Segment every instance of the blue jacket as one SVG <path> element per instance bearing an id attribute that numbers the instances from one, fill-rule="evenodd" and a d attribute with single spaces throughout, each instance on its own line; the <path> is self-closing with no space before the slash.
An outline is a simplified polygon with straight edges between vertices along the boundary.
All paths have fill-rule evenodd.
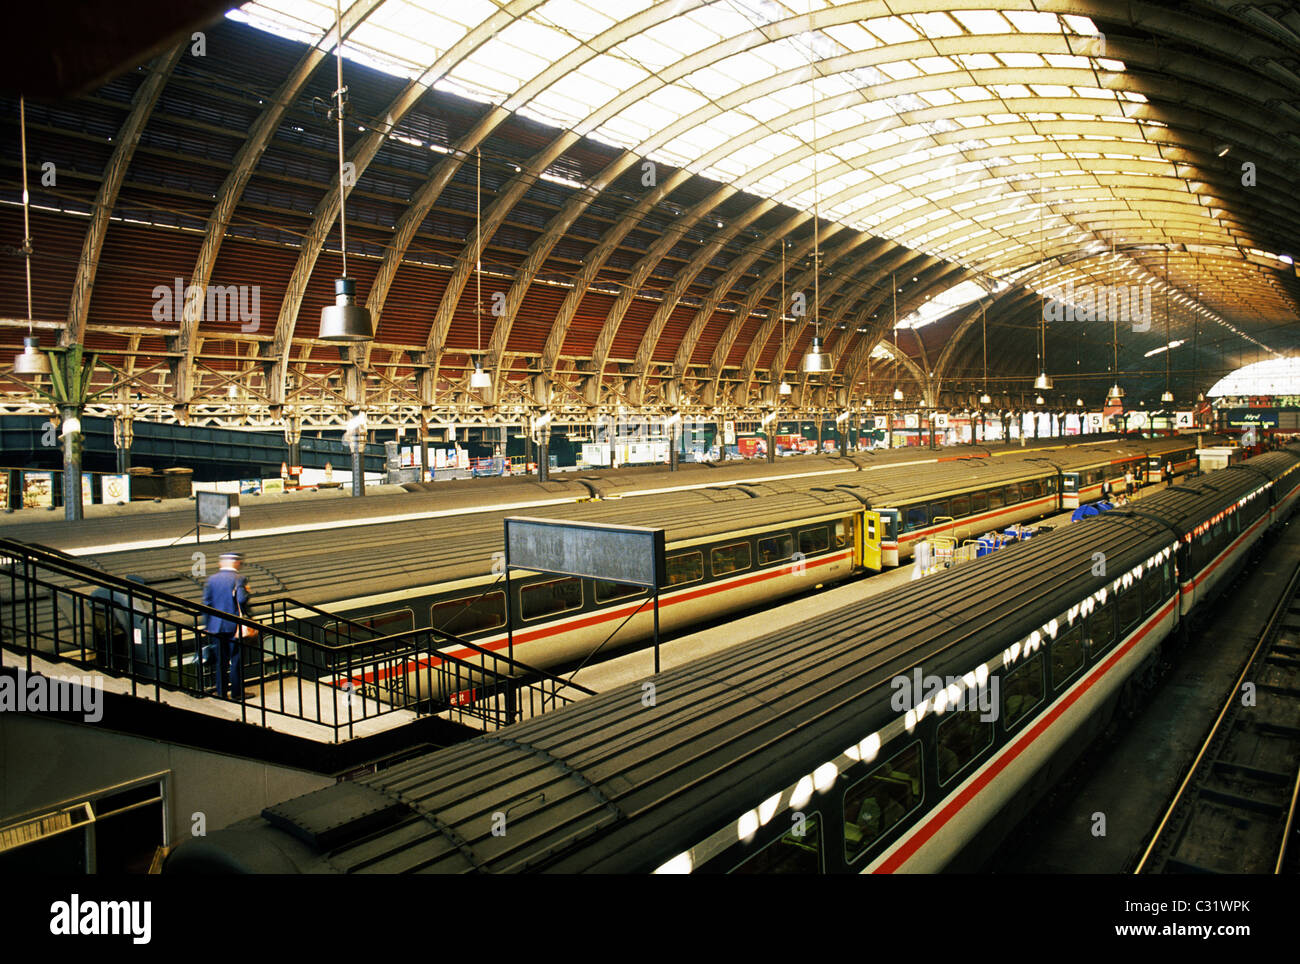
<path id="1" fill-rule="evenodd" d="M 232 569 L 220 569 L 207 579 L 204 589 L 203 604 L 213 609 L 235 616 L 241 610 L 246 619 L 248 615 L 247 607 L 249 595 L 245 587 L 245 577 Z M 209 617 L 206 627 L 207 632 L 213 634 L 234 634 L 239 625 L 234 621 L 216 617 Z M 238 594 L 238 611 L 236 605 L 236 590 Z"/>

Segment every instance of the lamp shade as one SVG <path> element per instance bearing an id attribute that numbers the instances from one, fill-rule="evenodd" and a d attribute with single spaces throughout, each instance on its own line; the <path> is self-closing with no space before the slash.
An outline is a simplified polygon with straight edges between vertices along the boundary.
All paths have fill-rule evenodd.
<path id="1" fill-rule="evenodd" d="M 1108 398 L 1123 398 L 1125 393 L 1123 389 L 1117 383 L 1111 386 L 1108 392 Z"/>
<path id="2" fill-rule="evenodd" d="M 490 374 L 483 370 L 480 360 L 475 359 L 475 368 L 470 377 L 470 388 L 481 389 L 491 387 L 492 382 Z"/>
<path id="3" fill-rule="evenodd" d="M 40 350 L 38 337 L 32 336 L 25 336 L 23 340 L 24 344 L 23 351 L 14 358 L 13 370 L 15 374 L 30 375 L 51 374 L 51 366 L 48 356 Z"/>
<path id="4" fill-rule="evenodd" d="M 351 342 L 367 341 L 373 338 L 373 330 L 369 310 L 355 304 L 355 280 L 350 278 L 337 278 L 335 282 L 335 304 L 322 308 L 319 335 L 321 340 Z"/>
<path id="5" fill-rule="evenodd" d="M 896 402 L 901 402 L 904 398 L 904 394 L 900 388 L 895 388 L 893 392 L 893 400 Z"/>
<path id="6" fill-rule="evenodd" d="M 1035 390 L 1050 390 L 1053 386 L 1053 380 L 1044 372 L 1039 374 L 1034 383 Z"/>
<path id="7" fill-rule="evenodd" d="M 832 367 L 829 355 L 823 352 L 821 341 L 818 336 L 814 336 L 808 352 L 802 358 L 802 370 L 806 373 L 817 373 L 830 371 Z"/>
<path id="8" fill-rule="evenodd" d="M 979 398 L 979 405 L 986 405 L 991 404 L 992 400 L 990 396 L 986 393 L 982 393 Z"/>
<path id="9" fill-rule="evenodd" d="M 782 396 L 788 396 L 792 394 L 792 389 L 789 383 L 783 379 L 779 384 L 778 390 L 778 394 Z"/>

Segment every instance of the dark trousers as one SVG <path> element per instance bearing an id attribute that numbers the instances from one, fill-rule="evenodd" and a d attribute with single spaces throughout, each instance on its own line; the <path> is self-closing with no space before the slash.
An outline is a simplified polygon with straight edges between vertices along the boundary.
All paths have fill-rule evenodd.
<path id="1" fill-rule="evenodd" d="M 230 696 L 235 699 L 243 699 L 242 662 L 242 647 L 234 632 L 218 634 L 209 634 L 209 652 L 215 651 L 216 663 L 216 693 L 223 697 Z"/>

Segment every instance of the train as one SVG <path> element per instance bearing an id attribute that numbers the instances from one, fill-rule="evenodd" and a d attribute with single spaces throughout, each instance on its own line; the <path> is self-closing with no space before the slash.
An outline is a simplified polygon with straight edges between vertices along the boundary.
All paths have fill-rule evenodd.
<path id="1" fill-rule="evenodd" d="M 994 443 L 927 449 L 913 447 L 836 455 L 808 455 L 772 463 L 751 460 L 683 463 L 675 471 L 661 465 L 557 472 L 545 483 L 530 475 L 370 486 L 364 499 L 351 498 L 342 490 L 311 490 L 242 498 L 240 525 L 231 535 L 233 541 L 317 530 L 327 526 L 359 526 L 457 516 L 508 508 L 523 512 L 542 507 L 661 494 L 730 485 L 818 479 L 827 483 L 879 470 L 973 459 L 1024 458 L 1028 452 L 1045 453 L 1067 447 L 1079 450 L 1115 444 L 1117 436 L 1110 434 L 1024 440 L 1023 444 Z M 42 511 L 7 512 L 0 527 L 5 536 L 74 555 L 93 555 L 130 549 L 159 548 L 195 539 L 194 501 L 169 500 L 161 502 L 137 502 L 124 506 L 93 506 L 74 527 Z M 223 536 L 208 530 L 203 535 L 209 543 Z"/>
<path id="2" fill-rule="evenodd" d="M 666 633 L 910 560 L 919 541 L 945 535 L 958 540 L 1041 517 L 1072 505 L 1068 495 L 1100 490 L 1102 476 L 1117 482 L 1128 472 L 1158 472 L 1168 463 L 1181 473 L 1194 466 L 1196 445 L 1192 436 L 1032 449 L 1017 454 L 949 456 L 848 470 L 808 457 L 811 474 L 642 494 L 638 497 L 531 506 L 529 516 L 666 529 L 668 586 L 659 594 L 660 629 Z M 323 644 L 311 653 L 265 652 L 266 662 L 296 655 L 300 673 L 329 685 L 349 686 L 388 702 L 447 698 L 453 694 L 424 692 L 428 666 L 442 659 L 434 654 L 397 665 L 351 666 L 333 654 L 341 642 L 433 629 L 492 651 L 505 651 L 524 666 L 544 670 L 637 645 L 653 635 L 653 609 L 644 588 L 583 578 L 528 575 L 511 581 L 512 634 L 506 627 L 507 607 L 500 572 L 503 519 L 520 513 L 513 495 L 504 507 L 453 516 L 410 517 L 355 526 L 290 531 L 240 540 L 246 574 L 256 594 L 252 615 L 264 621 L 271 637 L 277 624 Z M 152 587 L 196 602 L 201 599 L 203 569 L 195 566 L 196 546 L 189 544 L 82 556 L 109 573 L 138 576 Z M 482 658 L 464 645 L 450 643 L 441 651 L 474 662 Z M 255 660 L 246 666 L 249 684 L 259 679 Z"/>
<path id="3" fill-rule="evenodd" d="M 1289 520 L 1300 493 L 1300 446 L 1291 446 L 1200 477 L 935 575 L 524 722 L 268 808 L 260 815 L 182 844 L 168 857 L 163 872 L 369 873 L 436 872 L 675 873 L 833 873 L 932 872 L 952 868 L 990 844 L 990 832 L 1045 787 L 1044 775 L 1060 769 L 1207 602 L 1223 591 L 1270 528 Z"/>

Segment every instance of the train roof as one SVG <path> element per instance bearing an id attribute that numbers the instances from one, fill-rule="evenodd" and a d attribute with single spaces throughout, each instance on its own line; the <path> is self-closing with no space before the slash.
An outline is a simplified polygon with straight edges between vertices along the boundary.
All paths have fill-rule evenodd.
<path id="1" fill-rule="evenodd" d="M 497 511 L 452 518 L 419 519 L 354 528 L 339 527 L 240 540 L 243 570 L 260 603 L 281 596 L 325 608 L 334 600 L 389 593 L 491 573 L 494 553 L 503 551 L 504 518 L 515 515 L 664 528 L 669 546 L 686 540 L 853 511 L 860 503 L 846 492 L 828 491 L 754 493 L 735 486 L 718 489 L 698 489 L 626 501 L 602 501 L 532 508 L 525 512 Z M 203 579 L 193 575 L 193 552 L 207 552 L 211 564 L 224 543 L 212 542 L 95 555 L 80 560 L 117 575 L 137 574 L 153 587 L 195 601 L 201 600 Z"/>
<path id="2" fill-rule="evenodd" d="M 817 477 L 673 491 L 624 500 L 558 504 L 445 517 L 420 518 L 356 527 L 336 526 L 241 539 L 238 545 L 245 558 L 243 570 L 260 601 L 284 597 L 328 609 L 336 601 L 381 595 L 490 574 L 494 553 L 503 550 L 503 518 L 518 515 L 665 528 L 668 545 L 763 527 L 777 527 L 835 512 L 849 512 L 864 505 L 889 506 L 944 492 L 997 485 L 1054 470 L 1051 463 L 982 458 L 915 465 L 895 465 L 842 483 Z M 194 551 L 213 554 L 222 544 L 212 542 L 94 554 L 82 560 L 119 576 L 138 575 L 155 588 L 195 601 L 201 600 L 203 578 L 194 574 Z M 1140 446 L 1105 445 L 1082 452 L 1068 448 L 1052 455 L 1061 464 L 1091 464 L 1146 451 Z"/>
<path id="3" fill-rule="evenodd" d="M 677 472 L 658 466 L 555 472 L 545 484 L 530 476 L 459 479 L 372 488 L 364 499 L 352 498 L 339 489 L 242 497 L 241 526 L 244 531 L 359 524 L 378 519 L 439 514 L 463 514 L 521 505 L 571 502 L 595 496 L 609 498 L 693 487 L 809 477 L 809 484 L 843 478 L 905 464 L 996 457 L 1020 458 L 1035 450 L 1056 455 L 1070 450 L 1091 451 L 1115 444 L 1107 435 L 1095 441 L 1090 435 L 1087 442 L 1052 439 L 1029 440 L 1025 446 L 1007 444 L 951 446 L 936 450 L 913 447 L 854 454 L 847 457 L 812 455 L 784 457 L 772 463 L 750 460 L 709 463 L 682 463 Z M 74 553 L 147 539 L 160 544 L 182 539 L 193 530 L 196 515 L 193 500 L 87 507 L 87 518 L 72 524 L 41 510 L 23 510 L 6 515 L 0 525 L 0 535 L 63 551 Z"/>

